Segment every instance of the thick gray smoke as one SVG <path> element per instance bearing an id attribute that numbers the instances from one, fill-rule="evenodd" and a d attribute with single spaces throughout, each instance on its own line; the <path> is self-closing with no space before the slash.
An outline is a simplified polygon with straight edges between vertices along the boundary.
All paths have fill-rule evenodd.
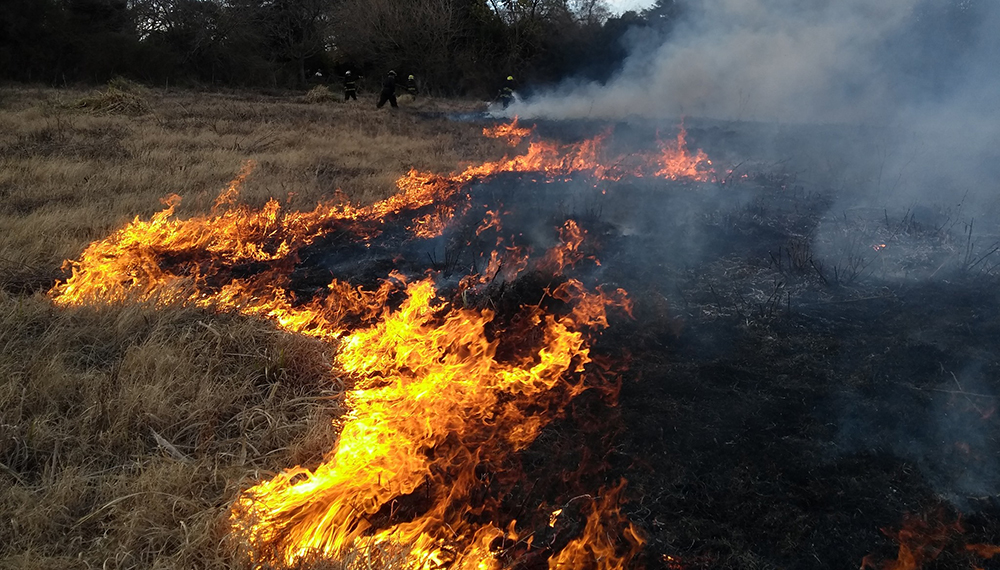
<path id="1" fill-rule="evenodd" d="M 972 105 L 996 113 L 997 73 L 1000 56 L 996 32 L 1000 11 L 996 2 L 939 0 L 706 0 L 688 8 L 687 14 L 665 40 L 656 41 L 637 33 L 623 68 L 608 84 L 567 84 L 512 106 L 509 112 L 527 118 L 569 119 L 580 118 L 676 117 L 683 115 L 724 119 L 794 122 L 890 122 L 903 107 L 925 113 L 945 104 L 960 106 Z M 951 12 L 979 20 L 975 22 L 941 22 L 940 6 L 951 3 L 959 6 Z"/>
<path id="2" fill-rule="evenodd" d="M 848 137 L 831 138 L 817 130 L 807 142 L 810 164 L 796 167 L 807 176 L 826 185 L 849 184 L 854 193 L 846 207 L 862 205 L 906 209 L 920 203 L 939 210 L 951 208 L 1000 215 L 997 186 L 1000 175 L 1000 79 L 1000 2 L 987 0 L 704 0 L 687 2 L 686 13 L 665 37 L 636 32 L 631 37 L 629 55 L 620 71 L 605 84 L 571 81 L 515 102 L 505 113 L 529 119 L 677 120 L 685 115 L 695 124 L 702 119 L 781 127 L 791 124 L 857 125 L 866 130 L 853 140 Z M 770 149 L 797 145 L 777 136 L 759 138 L 759 155 L 742 159 L 795 162 L 796 157 L 767 155 Z M 815 170 L 817 159 L 840 167 L 840 172 Z"/>
<path id="3" fill-rule="evenodd" d="M 669 124 L 686 115 L 693 132 L 720 133 L 710 154 L 721 163 L 783 164 L 808 191 L 831 197 L 828 214 L 805 238 L 819 266 L 844 270 L 857 259 L 883 282 L 942 279 L 963 263 L 945 249 L 924 274 L 910 269 L 917 264 L 899 264 L 905 271 L 876 270 L 883 259 L 871 245 L 883 241 L 908 255 L 899 220 L 909 219 L 922 228 L 912 240 L 969 228 L 968 244 L 1000 244 L 1000 91 L 1000 2 L 993 0 L 691 0 L 685 16 L 666 36 L 655 39 L 636 32 L 623 68 L 605 84 L 572 81 L 513 103 L 508 114 L 530 119 L 589 119 Z M 933 404 L 914 416 L 905 406 L 887 414 L 868 396 L 858 395 L 839 407 L 842 450 L 888 450 L 917 463 L 940 493 L 963 505 L 967 497 L 1000 493 L 1000 468 L 995 441 L 982 432 L 981 422 L 989 410 L 969 412 L 945 393 L 957 388 L 948 384 L 934 392 Z M 996 393 L 972 371 L 953 382 L 988 397 Z M 739 194 L 726 192 L 720 208 L 731 206 Z M 931 250 L 917 243 L 915 257 Z M 884 237 L 890 227 L 896 240 Z"/>

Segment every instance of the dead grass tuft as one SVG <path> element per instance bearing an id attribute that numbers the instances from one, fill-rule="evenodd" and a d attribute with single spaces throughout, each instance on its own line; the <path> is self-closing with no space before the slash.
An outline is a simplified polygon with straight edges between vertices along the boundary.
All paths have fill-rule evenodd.
<path id="1" fill-rule="evenodd" d="M 311 104 L 328 102 L 336 100 L 335 95 L 331 92 L 327 86 L 322 85 L 318 85 L 309 90 L 304 96 L 304 101 Z"/>
<path id="2" fill-rule="evenodd" d="M 93 95 L 78 99 L 75 103 L 75 107 L 101 113 L 129 115 L 139 115 L 147 113 L 152 109 L 148 101 L 149 91 L 144 86 L 118 76 L 109 82 L 106 89 Z"/>

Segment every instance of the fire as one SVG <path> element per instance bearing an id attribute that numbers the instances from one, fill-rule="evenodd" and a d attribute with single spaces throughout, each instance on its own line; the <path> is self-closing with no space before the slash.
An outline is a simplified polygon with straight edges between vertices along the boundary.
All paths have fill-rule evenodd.
<path id="1" fill-rule="evenodd" d="M 568 266 L 572 267 L 586 256 L 579 250 L 586 236 L 586 231 L 579 227 L 575 221 L 567 220 L 559 230 L 562 246 L 550 250 L 541 264 L 543 268 L 559 270 Z"/>
<path id="2" fill-rule="evenodd" d="M 501 138 L 506 139 L 511 146 L 516 146 L 524 139 L 532 134 L 532 128 L 520 127 L 518 123 L 518 117 L 515 116 L 511 122 L 506 124 L 502 123 L 492 127 L 487 127 L 483 129 L 483 135 L 490 138 Z"/>
<path id="3" fill-rule="evenodd" d="M 438 237 L 473 209 L 470 184 L 504 173 L 532 173 L 550 181 L 580 173 L 606 181 L 630 175 L 707 180 L 713 174 L 704 153 L 688 154 L 682 133 L 658 153 L 603 161 L 606 134 L 571 145 L 536 139 L 534 131 L 513 123 L 483 132 L 516 143 L 531 138 L 524 152 L 447 175 L 411 171 L 397 181 L 398 194 L 365 207 L 330 201 L 305 212 L 287 211 L 274 199 L 257 211 L 239 203 L 240 188 L 255 166 L 249 161 L 206 214 L 177 219 L 178 195 L 165 198 L 165 208 L 147 220 L 136 219 L 65 264 L 71 275 L 49 293 L 58 306 L 133 302 L 188 305 L 270 319 L 283 329 L 337 343 L 336 368 L 354 380 L 340 436 L 319 466 L 291 468 L 246 490 L 231 508 L 231 526 L 255 562 L 291 565 L 314 558 L 339 558 L 350 552 L 401 552 L 408 568 L 499 568 L 502 544 L 518 540 L 518 521 L 506 514 L 496 490 L 507 488 L 517 479 L 516 454 L 532 443 L 544 427 L 561 416 L 574 398 L 590 388 L 613 394 L 615 381 L 590 358 L 590 342 L 609 324 L 608 310 L 631 311 L 626 292 L 590 287 L 569 274 L 579 265 L 598 261 L 587 248 L 587 231 L 571 219 L 557 229 L 557 244 L 540 255 L 502 235 L 503 208 L 491 208 L 472 226 L 477 239 L 495 235 L 496 247 L 483 258 L 482 268 L 460 279 L 455 291 L 438 288 L 434 271 L 416 278 L 394 270 L 368 289 L 334 277 L 322 290 L 300 291 L 292 280 L 304 252 L 333 243 L 385 248 L 380 237 L 391 231 L 389 243 Z M 548 544 L 549 568 L 625 568 L 643 543 L 636 529 L 625 523 L 617 508 L 622 486 L 594 501 L 583 533 L 559 548 Z M 547 276 L 549 284 L 540 297 L 511 314 L 498 314 L 484 302 L 494 281 L 510 282 L 529 270 Z"/>
<path id="4" fill-rule="evenodd" d="M 611 539 L 615 531 L 606 524 L 608 520 L 618 515 L 618 495 L 624 486 L 621 485 L 614 489 L 607 491 L 601 499 L 594 502 L 582 535 L 570 541 L 568 545 L 548 561 L 548 570 L 574 570 L 584 568 L 592 568 L 596 570 L 614 570 L 622 567 L 620 563 L 621 558 L 616 542 Z M 625 525 L 622 535 L 629 551 L 630 558 L 638 553 L 645 541 L 633 525 Z"/>
<path id="5" fill-rule="evenodd" d="M 488 169 L 498 167 L 500 171 L 523 172 L 543 172 L 555 176 L 563 176 L 578 172 L 585 172 L 603 180 L 620 180 L 625 177 L 655 177 L 673 180 L 688 179 L 705 182 L 715 179 L 712 164 L 707 155 L 700 149 L 693 153 L 688 150 L 686 141 L 687 131 L 681 124 L 674 142 L 661 142 L 657 152 L 635 152 L 625 156 L 602 157 L 604 146 L 611 133 L 607 132 L 581 142 L 565 145 L 560 145 L 547 141 L 530 141 L 527 153 L 508 162 L 482 165 Z M 533 128 L 520 127 L 516 118 L 509 124 L 483 128 L 484 136 L 506 139 L 511 146 L 516 146 L 526 139 L 531 139 L 535 133 Z"/>
<path id="6" fill-rule="evenodd" d="M 888 570 L 919 570 L 927 564 L 936 560 L 945 552 L 964 553 L 970 568 L 976 568 L 971 558 L 990 559 L 994 556 L 1000 554 L 1000 547 L 986 544 L 966 544 L 960 538 L 965 531 L 960 517 L 951 522 L 945 522 L 945 514 L 941 509 L 931 514 L 922 516 L 908 515 L 904 517 L 902 528 L 898 531 L 883 529 L 885 534 L 894 538 L 899 546 L 897 559 L 880 563 L 874 561 L 872 556 L 866 556 L 862 562 L 861 569 Z"/>
<path id="7" fill-rule="evenodd" d="M 333 231 L 345 231 L 366 240 L 378 235 L 384 222 L 409 215 L 411 233 L 417 237 L 438 236 L 461 208 L 453 200 L 468 183 L 504 173 L 542 173 L 553 179 L 581 172 L 612 181 L 628 175 L 708 180 L 712 172 L 702 151 L 690 156 L 684 143 L 685 132 L 682 127 L 675 145 L 654 156 L 635 154 L 625 172 L 621 158 L 607 166 L 598 159 L 606 134 L 567 146 L 542 140 L 530 142 L 525 154 L 472 166 L 456 174 L 440 175 L 411 171 L 397 181 L 398 194 L 363 208 L 335 202 L 320 203 L 312 212 L 283 211 L 281 204 L 273 198 L 258 212 L 237 203 L 240 187 L 256 165 L 250 160 L 217 200 L 210 214 L 180 220 L 173 215 L 181 199 L 175 194 L 164 199 L 166 208 L 148 220 L 136 219 L 107 238 L 92 243 L 77 260 L 65 264 L 71 278 L 55 286 L 51 296 L 62 306 L 127 301 L 183 302 L 205 307 L 245 309 L 253 314 L 291 323 L 289 330 L 322 336 L 336 335 L 336 317 L 320 306 L 298 307 L 293 295 L 283 287 L 283 277 L 297 261 L 296 252 Z M 230 265 L 264 263 L 270 270 L 252 280 L 241 280 L 227 274 Z M 381 305 L 382 293 L 366 300 L 364 292 L 351 293 L 364 307 L 347 311 L 373 316 Z M 255 305 L 257 298 L 273 299 L 267 308 Z M 345 284 L 331 283 L 331 291 L 344 291 Z M 184 259 L 168 268 L 163 260 Z M 431 212 L 414 215 L 418 210 L 432 208 Z M 516 122 L 505 127 L 517 131 Z M 637 157 L 643 166 L 633 165 Z"/>
<path id="8" fill-rule="evenodd" d="M 468 513 L 496 508 L 489 504 L 477 505 L 472 493 L 481 487 L 476 472 L 482 461 L 505 463 L 508 455 L 524 449 L 570 400 L 586 387 L 571 380 L 591 362 L 584 331 L 606 325 L 605 307 L 625 303 L 620 293 L 591 297 L 563 316 L 543 314 L 538 307 L 529 307 L 525 314 L 531 327 L 520 334 L 542 333 L 542 346 L 509 363 L 497 359 L 497 341 L 488 341 L 487 329 L 495 316 L 488 310 L 450 309 L 435 299 L 437 293 L 429 279 L 408 285 L 406 302 L 376 325 L 344 338 L 336 367 L 355 376 L 357 383 L 348 400 L 351 412 L 334 450 L 317 470 L 292 469 L 247 491 L 234 508 L 234 524 L 259 551 L 270 552 L 289 564 L 304 556 L 335 557 L 367 535 L 376 543 L 409 544 L 413 567 L 494 567 L 488 553 L 476 547 L 484 536 L 504 537 L 499 524 L 470 525 Z M 378 528 L 372 524 L 392 502 L 420 492 L 423 513 L 419 518 Z M 559 298 L 590 297 L 580 283 L 569 280 L 551 294 Z"/>
<path id="9" fill-rule="evenodd" d="M 658 165 L 659 169 L 655 172 L 655 176 L 669 179 L 688 178 L 699 180 L 708 180 L 707 174 L 711 169 L 711 162 L 705 153 L 700 149 L 693 155 L 688 152 L 685 139 L 687 135 L 686 129 L 682 125 L 673 143 L 661 143 Z"/>

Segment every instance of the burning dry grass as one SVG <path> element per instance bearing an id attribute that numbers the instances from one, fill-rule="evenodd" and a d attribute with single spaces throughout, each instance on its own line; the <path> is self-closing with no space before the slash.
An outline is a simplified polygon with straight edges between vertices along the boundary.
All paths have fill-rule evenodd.
<path id="1" fill-rule="evenodd" d="M 499 142 L 483 139 L 474 127 L 439 121 L 432 125 L 404 112 L 379 112 L 364 102 L 310 106 L 275 98 L 180 94 L 153 97 L 154 112 L 138 117 L 90 114 L 63 108 L 60 102 L 74 95 L 50 90 L 7 92 L 0 118 L 5 127 L 0 133 L 0 225 L 6 230 L 0 238 L 0 265 L 6 274 L 16 268 L 58 267 L 64 259 L 75 257 L 90 241 L 107 234 L 138 214 L 145 217 L 161 208 L 160 198 L 175 192 L 186 198 L 178 214 L 207 211 L 219 190 L 249 157 L 261 165 L 240 195 L 250 206 L 259 206 L 272 196 L 282 198 L 292 209 L 313 207 L 341 187 L 354 202 L 369 203 L 395 192 L 395 180 L 411 168 L 432 171 L 450 171 L 460 164 L 502 154 Z"/>
<path id="2" fill-rule="evenodd" d="M 153 112 L 133 118 L 68 109 L 52 91 L 2 93 L 0 148 L 0 219 L 8 231 L 0 237 L 0 514 L 0 568 L 267 568 L 273 560 L 298 568 L 394 570 L 421 552 L 416 540 L 378 541 L 364 533 L 336 553 L 340 561 L 315 560 L 316 550 L 299 548 L 291 533 L 255 533 L 264 549 L 241 558 L 228 538 L 234 503 L 251 511 L 250 524 L 280 511 L 237 499 L 253 483 L 278 481 L 293 499 L 306 474 L 286 470 L 293 465 L 316 466 L 332 457 L 340 412 L 367 394 L 364 383 L 346 396 L 334 369 L 349 370 L 327 344 L 278 331 L 275 325 L 227 312 L 208 312 L 171 303 L 169 295 L 136 303 L 136 290 L 109 296 L 102 283 L 144 285 L 142 266 L 190 277 L 200 248 L 139 231 L 136 241 L 109 239 L 114 229 L 142 229 L 164 195 L 183 194 L 173 229 L 195 221 L 197 239 L 213 235 L 228 217 L 209 215 L 217 193 L 248 158 L 259 167 L 242 188 L 238 217 L 270 245 L 283 240 L 282 226 L 342 187 L 355 202 L 370 203 L 396 190 L 396 179 L 411 168 L 439 172 L 479 164 L 451 177 L 414 172 L 399 182 L 419 203 L 435 183 L 450 191 L 490 170 L 555 180 L 574 172 L 609 181 L 660 175 L 622 160 L 596 169 L 590 162 L 600 138 L 564 146 L 532 140 L 528 153 L 507 161 L 483 163 L 504 153 L 500 140 L 522 136 L 511 126 L 497 142 L 481 138 L 476 127 L 337 101 L 316 105 L 263 97 L 150 95 Z M 653 534 L 643 551 L 648 568 L 810 567 L 856 566 L 878 535 L 875 526 L 931 501 L 912 464 L 850 452 L 832 461 L 825 450 L 831 429 L 814 405 L 846 388 L 875 393 L 877 406 L 903 410 L 897 390 L 880 401 L 882 386 L 946 394 L 934 380 L 975 353 L 992 354 L 997 322 L 978 318 L 976 304 L 960 298 L 934 309 L 925 298 L 985 297 L 976 291 L 942 288 L 910 293 L 865 285 L 868 279 L 893 275 L 887 259 L 906 239 L 927 238 L 916 224 L 843 219 L 827 235 L 854 237 L 825 264 L 813 256 L 826 243 L 809 230 L 827 224 L 821 201 L 797 201 L 781 182 L 763 181 L 746 207 L 715 209 L 716 194 L 729 198 L 746 178 L 730 176 L 710 188 L 622 185 L 613 205 L 647 207 L 638 225 L 656 229 L 608 240 L 613 253 L 641 249 L 652 255 L 607 264 L 608 283 L 621 282 L 638 300 L 635 327 L 607 330 L 602 342 L 634 348 L 636 373 L 663 385 L 623 383 L 621 459 L 629 458 L 629 492 L 641 498 L 628 516 Z M 532 535 L 511 545 L 499 530 L 500 554 L 514 568 L 532 568 L 570 543 L 586 558 L 552 557 L 566 568 L 583 568 L 615 547 L 600 540 L 581 544 L 572 535 L 583 526 L 589 536 L 612 538 L 597 518 L 564 513 L 558 525 L 525 525 Z M 529 321 L 506 311 L 538 303 L 540 283 L 521 283 L 529 295 L 475 289 L 489 280 L 476 280 L 453 301 L 448 313 L 479 319 L 471 338 L 483 339 L 489 300 L 506 326 Z M 42 294 L 62 275 L 58 266 L 90 244 L 123 246 L 120 251 L 91 249 L 88 268 L 112 267 L 89 300 L 101 309 L 82 308 L 68 297 L 58 310 Z M 566 465 L 587 464 L 555 441 L 564 436 L 556 423 L 523 458 L 528 480 L 546 480 L 540 457 Z M 691 269 L 672 246 L 693 230 L 723 237 L 726 245 Z M 532 485 L 503 495 L 513 503 L 565 507 L 564 496 L 604 501 L 610 496 L 538 490 Z M 558 233 L 564 248 L 542 260 L 568 266 L 591 259 L 576 240 L 587 227 L 567 222 Z M 382 335 L 402 347 L 432 341 L 445 314 L 432 310 L 414 335 Z M 375 523 L 386 529 L 422 506 L 392 497 Z M 376 227 L 401 206 L 401 197 L 365 210 L 344 208 Z M 995 517 L 973 534 L 978 558 L 994 553 Z M 969 225 L 962 261 L 966 275 L 984 263 Z M 631 154 L 667 168 L 677 144 L 661 143 L 661 153 Z M 282 201 L 262 224 L 252 214 L 272 195 Z M 687 180 L 709 179 L 687 159 L 678 164 Z M 242 266 L 208 285 L 260 274 Z M 968 344 L 971 352 L 948 355 L 932 343 Z M 521 353 L 501 342 L 496 369 Z M 930 342 L 900 333 L 916 318 Z M 284 504 L 298 514 L 321 503 L 309 498 Z M 449 536 L 469 520 L 457 517 L 436 529 Z M 488 211 L 468 235 L 491 228 L 496 214 Z M 491 488 L 495 481 L 469 464 L 466 473 Z M 409 110 L 440 110 L 440 103 L 420 98 Z M 385 369 L 400 377 L 416 373 L 410 363 Z M 677 275 L 675 301 L 661 291 Z M 972 409 L 983 422 L 994 415 L 987 407 Z M 522 193 L 518 206 L 530 210 L 536 203 Z M 960 439 L 955 448 L 970 453 L 978 448 Z M 309 273 L 295 292 L 313 290 Z M 664 224 L 666 205 L 681 207 Z M 942 235 L 937 249 L 956 251 Z M 133 256 L 153 265 L 119 263 Z M 992 402 L 988 393 L 959 392 Z M 978 449 L 996 450 L 992 439 Z"/>
<path id="3" fill-rule="evenodd" d="M 4 91 L 0 113 L 0 267 L 0 517 L 0 568 L 233 568 L 231 545 L 226 542 L 228 509 L 246 478 L 264 477 L 290 465 L 317 463 L 333 441 L 342 388 L 331 380 L 328 346 L 276 330 L 270 323 L 178 307 L 119 306 L 93 310 L 56 310 L 42 294 L 60 274 L 60 263 L 131 218 L 159 210 L 162 195 L 183 193 L 187 212 L 208 210 L 217 192 L 248 157 L 261 165 L 243 190 L 243 200 L 260 205 L 270 196 L 287 196 L 289 208 L 308 207 L 342 187 L 354 201 L 370 202 L 393 192 L 395 179 L 412 167 L 441 171 L 503 151 L 472 127 L 419 120 L 404 113 L 379 113 L 365 104 L 310 106 L 275 98 L 184 94 L 148 94 L 151 112 L 138 116 L 86 113 L 61 104 L 80 95 L 48 90 Z"/>

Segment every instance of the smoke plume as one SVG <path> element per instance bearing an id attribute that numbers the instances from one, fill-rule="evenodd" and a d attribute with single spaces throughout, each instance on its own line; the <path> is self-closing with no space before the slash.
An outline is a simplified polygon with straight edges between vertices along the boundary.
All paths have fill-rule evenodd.
<path id="1" fill-rule="evenodd" d="M 571 81 L 512 104 L 508 114 L 531 119 L 588 119 L 666 124 L 686 115 L 694 131 L 726 133 L 719 147 L 734 154 L 721 159 L 786 165 L 809 191 L 830 196 L 829 212 L 808 237 L 817 263 L 827 268 L 845 267 L 846 260 L 878 258 L 866 229 L 904 218 L 917 223 L 927 235 L 967 228 L 969 251 L 976 242 L 993 244 L 1000 233 L 1000 78 L 1000 3 L 990 0 L 705 0 L 689 4 L 681 20 L 664 36 L 638 31 L 629 37 L 630 50 L 622 69 L 606 83 Z M 978 416 L 957 412 L 951 399 L 935 399 L 930 409 L 909 419 L 911 406 L 890 419 L 901 427 L 885 427 L 886 413 L 860 395 L 851 405 L 839 405 L 845 449 L 885 449 L 915 462 L 941 494 L 963 504 L 964 497 L 996 494 L 1000 485 L 995 443 L 980 432 Z M 935 262 L 933 272 L 894 275 L 882 269 L 878 279 L 912 282 L 948 276 L 948 258 Z M 725 204 L 739 198 L 727 191 Z"/>
<path id="2" fill-rule="evenodd" d="M 632 36 L 629 56 L 620 72 L 606 84 L 569 82 L 553 90 L 512 106 L 510 112 L 522 117 L 558 119 L 579 118 L 675 117 L 685 115 L 723 119 L 810 122 L 886 121 L 904 106 L 916 113 L 944 105 L 970 105 L 995 112 L 996 81 L 995 70 L 1000 59 L 995 31 L 1000 11 L 995 4 L 968 0 L 953 3 L 916 0 L 807 0 L 707 0 L 687 9 L 685 17 L 664 40 L 637 33 Z"/>

